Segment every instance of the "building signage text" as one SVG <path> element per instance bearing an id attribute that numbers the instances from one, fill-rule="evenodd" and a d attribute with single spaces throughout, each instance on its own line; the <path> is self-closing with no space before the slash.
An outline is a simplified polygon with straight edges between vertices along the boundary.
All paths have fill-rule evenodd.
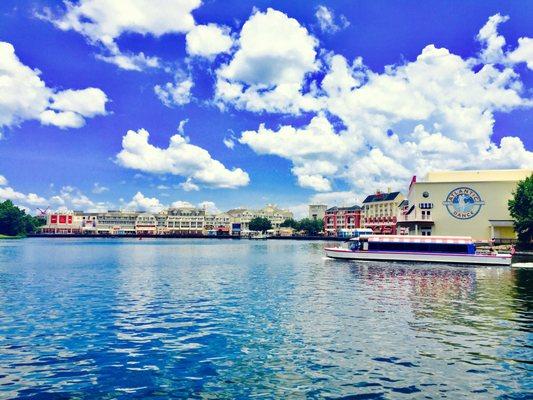
<path id="1" fill-rule="evenodd" d="M 446 199 L 443 203 L 446 207 L 449 213 L 454 217 L 458 219 L 469 219 L 475 217 L 485 203 L 484 202 L 476 191 L 467 187 L 460 187 L 453 190 L 447 195 Z"/>

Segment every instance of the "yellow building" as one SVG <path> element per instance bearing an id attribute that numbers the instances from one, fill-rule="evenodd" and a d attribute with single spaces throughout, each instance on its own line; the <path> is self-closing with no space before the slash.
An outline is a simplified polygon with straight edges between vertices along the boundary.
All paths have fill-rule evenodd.
<path id="1" fill-rule="evenodd" d="M 367 196 L 363 202 L 361 216 L 361 226 L 372 229 L 377 234 L 396 234 L 397 215 L 399 206 L 405 198 L 404 195 L 399 192 L 391 192 L 389 189 L 386 193 L 384 192 L 378 191 L 374 194 Z"/>
<path id="2" fill-rule="evenodd" d="M 498 242 L 516 238 L 511 217 L 508 210 L 508 202 L 516 188 L 518 181 L 525 179 L 533 173 L 531 169 L 521 170 L 490 170 L 429 172 L 423 181 L 417 181 L 414 176 L 409 189 L 408 202 L 404 203 L 398 217 L 398 230 L 402 233 L 429 235 L 449 235 L 470 236 L 477 240 L 487 241 L 493 239 Z"/>

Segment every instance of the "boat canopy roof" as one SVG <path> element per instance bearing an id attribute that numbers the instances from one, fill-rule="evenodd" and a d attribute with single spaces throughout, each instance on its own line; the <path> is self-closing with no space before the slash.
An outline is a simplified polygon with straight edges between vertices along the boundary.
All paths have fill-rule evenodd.
<path id="1" fill-rule="evenodd" d="M 404 243 L 430 243 L 453 244 L 472 244 L 473 242 L 472 237 L 466 236 L 431 236 L 409 235 L 373 235 L 368 237 L 368 242 L 381 242 Z"/>

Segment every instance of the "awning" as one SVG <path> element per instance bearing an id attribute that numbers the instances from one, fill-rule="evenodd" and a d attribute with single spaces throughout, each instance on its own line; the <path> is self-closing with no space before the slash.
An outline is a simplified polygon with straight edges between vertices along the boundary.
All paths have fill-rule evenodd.
<path id="1" fill-rule="evenodd" d="M 514 226 L 514 222 L 511 220 L 489 220 L 490 225 L 494 227 L 512 227 Z"/>

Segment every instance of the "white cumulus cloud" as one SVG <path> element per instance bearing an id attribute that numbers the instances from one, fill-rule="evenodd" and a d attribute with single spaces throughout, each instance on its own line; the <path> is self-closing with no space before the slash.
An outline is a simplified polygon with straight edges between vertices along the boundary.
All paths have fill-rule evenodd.
<path id="1" fill-rule="evenodd" d="M 206 210 L 206 212 L 212 214 L 216 214 L 220 213 L 220 211 L 214 202 L 210 201 L 203 201 L 198 204 L 198 207 Z"/>
<path id="2" fill-rule="evenodd" d="M 136 131 L 129 130 L 123 138 L 122 149 L 117 156 L 117 163 L 124 167 L 151 173 L 180 175 L 185 177 L 194 184 L 200 183 L 207 186 L 222 188 L 235 188 L 246 185 L 250 182 L 248 174 L 240 168 L 227 169 L 221 162 L 212 158 L 208 151 L 198 146 L 193 145 L 187 142 L 186 138 L 179 134 L 173 135 L 167 148 L 159 148 L 149 143 L 149 132 L 143 129 Z"/>
<path id="3" fill-rule="evenodd" d="M 504 52 L 503 48 L 505 45 L 506 41 L 504 37 L 498 33 L 498 25 L 509 20 L 509 16 L 503 16 L 498 13 L 489 18 L 486 24 L 482 27 L 477 36 L 477 38 L 484 46 L 481 53 L 481 58 L 484 63 L 498 63 L 504 61 Z"/>
<path id="4" fill-rule="evenodd" d="M 93 186 L 92 192 L 95 194 L 101 194 L 105 192 L 109 191 L 109 188 L 101 185 L 97 182 L 95 182 Z"/>
<path id="5" fill-rule="evenodd" d="M 117 47 L 108 50 L 108 54 L 96 54 L 95 58 L 115 65 L 122 69 L 132 71 L 141 71 L 147 68 L 155 68 L 160 66 L 160 62 L 159 58 L 152 56 L 147 56 L 142 52 L 136 54 L 126 53 L 119 50 Z"/>
<path id="6" fill-rule="evenodd" d="M 180 188 L 187 192 L 192 191 L 199 191 L 200 189 L 200 187 L 196 184 L 193 182 L 191 178 L 189 178 L 184 182 L 180 183 L 179 186 Z"/>
<path id="7" fill-rule="evenodd" d="M 171 207 L 174 208 L 191 208 L 195 206 L 192 203 L 185 201 L 178 200 L 171 203 Z"/>
<path id="8" fill-rule="evenodd" d="M 0 201 L 11 200 L 15 205 L 20 207 L 31 213 L 35 213 L 41 208 L 49 207 L 53 210 L 63 211 L 74 210 L 83 210 L 91 212 L 103 211 L 112 207 L 110 203 L 100 202 L 94 202 L 77 188 L 70 186 L 63 186 L 58 193 L 47 198 L 43 196 L 33 193 L 22 193 L 11 187 L 3 185 L 0 189 Z"/>
<path id="9" fill-rule="evenodd" d="M 0 201 L 11 200 L 14 204 L 22 206 L 28 208 L 33 208 L 43 206 L 47 204 L 47 200 L 44 198 L 34 193 L 25 194 L 17 191 L 11 187 L 6 186 L 2 186 L 0 189 Z"/>
<path id="10" fill-rule="evenodd" d="M 132 32 L 157 36 L 169 33 L 181 33 L 189 31 L 194 25 L 194 18 L 190 13 L 201 5 L 201 0 L 123 0 L 119 1 L 111 0 L 81 0 L 77 3 L 64 2 L 67 8 L 65 15 L 54 21 L 58 27 L 64 30 L 74 30 L 84 35 L 92 41 L 99 41 L 107 45 L 126 32 Z"/>
<path id="11" fill-rule="evenodd" d="M 334 33 L 349 26 L 350 25 L 348 21 L 344 15 L 340 15 L 339 17 L 336 17 L 334 11 L 325 6 L 321 5 L 316 8 L 315 16 L 318 22 L 320 28 L 322 32 L 329 33 Z"/>
<path id="12" fill-rule="evenodd" d="M 40 71 L 29 67 L 23 64 L 16 55 L 14 47 L 9 43 L 0 41 L 0 127 L 8 127 L 19 124 L 26 120 L 38 120 L 45 125 L 54 125 L 60 128 L 77 128 L 83 126 L 86 118 L 90 118 L 99 115 L 106 115 L 105 107 L 108 100 L 106 94 L 98 88 L 88 88 L 79 90 L 69 89 L 61 91 L 48 87 L 40 77 Z"/>
<path id="13" fill-rule="evenodd" d="M 301 127 L 286 125 L 269 130 L 262 123 L 257 130 L 242 132 L 239 142 L 249 146 L 258 154 L 276 155 L 292 161 L 292 170 L 300 186 L 326 192 L 336 189 L 335 181 L 347 183 L 351 192 L 367 193 L 379 188 L 403 189 L 413 174 L 423 175 L 430 170 L 496 168 L 527 168 L 533 166 L 533 153 L 526 149 L 519 138 L 506 136 L 497 144 L 492 141 L 495 112 L 507 112 L 519 108 L 531 107 L 532 101 L 525 96 L 520 76 L 504 61 L 503 42 L 495 29 L 506 17 L 496 16 L 491 18 L 478 37 L 483 43 L 483 61 L 462 58 L 446 49 L 427 45 L 415 60 L 387 66 L 383 72 L 375 72 L 366 67 L 360 57 L 349 63 L 342 55 L 325 55 L 326 74 L 321 82 L 316 82 L 321 110 L 308 125 Z M 520 45 L 527 46 L 527 41 L 521 40 Z"/>
<path id="14" fill-rule="evenodd" d="M 520 62 L 526 63 L 528 68 L 533 71 L 533 38 L 523 37 L 518 39 L 518 46 L 515 50 L 508 54 L 508 59 L 513 63 L 522 63 Z"/>
<path id="15" fill-rule="evenodd" d="M 131 201 L 127 203 L 126 208 L 130 210 L 136 211 L 157 212 L 162 211 L 165 207 L 160 201 L 160 200 L 154 197 L 150 198 L 145 196 L 142 192 L 137 192 L 133 197 Z"/>
<path id="16" fill-rule="evenodd" d="M 165 106 L 170 107 L 184 105 L 190 102 L 192 95 L 191 90 L 194 85 L 191 76 L 184 76 L 181 74 L 177 74 L 174 82 L 168 82 L 163 85 L 157 85 L 154 87 L 154 91 L 157 96 Z"/>
<path id="17" fill-rule="evenodd" d="M 201 0 L 81 0 L 76 3 L 65 1 L 66 10 L 60 17 L 53 16 L 49 10 L 45 10 L 39 17 L 49 20 L 61 30 L 73 30 L 87 38 L 90 43 L 103 45 L 107 54 L 101 54 L 97 57 L 127 70 L 140 70 L 146 67 L 153 67 L 158 66 L 159 62 L 157 58 L 144 55 L 144 53 L 134 54 L 126 54 L 120 51 L 115 41 L 124 33 L 135 33 L 158 37 L 165 34 L 174 33 L 186 33 L 196 25 L 191 12 L 201 5 Z"/>
<path id="18" fill-rule="evenodd" d="M 186 34 L 186 46 L 188 54 L 195 56 L 199 56 L 207 58 L 212 58 L 221 53 L 226 53 L 232 48 L 233 41 L 228 28 L 219 26 L 215 24 L 210 24 L 206 25 L 198 25 Z"/>
<path id="19" fill-rule="evenodd" d="M 230 62 L 217 70 L 216 99 L 220 104 L 228 103 L 240 108 L 254 111 L 297 112 L 316 108 L 316 102 L 313 96 L 301 93 L 305 75 L 318 70 L 319 65 L 316 59 L 318 41 L 296 20 L 279 11 L 270 8 L 265 12 L 255 12 L 242 27 L 239 38 L 239 47 Z"/>
<path id="20" fill-rule="evenodd" d="M 313 118 L 307 127 L 299 129 L 289 126 L 283 126 L 277 131 L 270 130 L 261 125 L 257 131 L 247 131 L 243 133 L 239 141 L 250 146 L 257 154 L 270 154 L 279 156 L 293 161 L 293 172 L 297 177 L 299 185 L 319 191 L 331 191 L 331 183 L 325 176 L 334 176 L 338 171 L 338 163 L 346 157 L 353 146 L 348 146 L 342 135 L 336 134 L 333 127 L 324 115 L 320 115 Z"/>

